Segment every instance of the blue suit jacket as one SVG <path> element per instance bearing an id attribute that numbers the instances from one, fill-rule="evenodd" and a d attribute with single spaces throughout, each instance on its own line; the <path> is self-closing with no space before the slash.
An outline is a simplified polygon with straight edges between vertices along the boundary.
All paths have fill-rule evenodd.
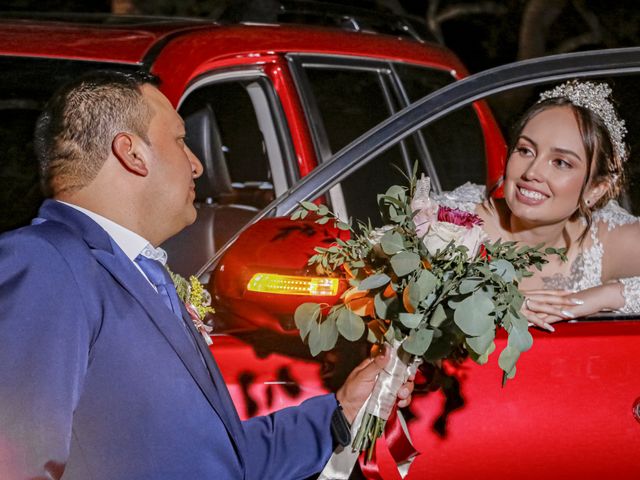
<path id="1" fill-rule="evenodd" d="M 63 479 L 95 479 L 269 479 L 304 478 L 320 470 L 331 453 L 330 419 L 337 405 L 334 395 L 320 396 L 272 415 L 240 422 L 214 359 L 198 334 L 194 335 L 202 355 L 198 354 L 173 313 L 166 308 L 147 281 L 101 227 L 84 214 L 58 202 L 46 201 L 39 212 L 39 223 L 0 236 L 0 479 L 41 477 L 46 468 L 55 472 L 65 466 Z"/>

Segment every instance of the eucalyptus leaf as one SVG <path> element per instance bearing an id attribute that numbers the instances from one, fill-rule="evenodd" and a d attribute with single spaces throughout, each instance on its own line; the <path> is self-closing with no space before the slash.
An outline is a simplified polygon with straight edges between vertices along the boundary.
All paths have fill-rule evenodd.
<path id="1" fill-rule="evenodd" d="M 466 340 L 467 345 L 475 352 L 479 355 L 483 355 L 489 348 L 495 338 L 495 329 L 491 329 L 481 335 L 476 337 L 468 337 Z"/>
<path id="2" fill-rule="evenodd" d="M 512 347 L 522 353 L 530 349 L 533 344 L 533 339 L 527 328 L 523 329 L 515 326 L 515 324 L 512 324 L 512 328 L 509 332 L 508 339 L 508 346 Z"/>
<path id="3" fill-rule="evenodd" d="M 365 329 L 365 324 L 361 317 L 357 315 L 350 310 L 346 308 L 341 310 L 336 321 L 339 333 L 349 341 L 355 341 L 360 339 Z"/>
<path id="4" fill-rule="evenodd" d="M 383 319 L 387 319 L 388 304 L 387 304 L 382 296 L 382 292 L 380 292 L 375 295 L 374 300 L 374 304 L 375 312 L 377 317 Z"/>
<path id="5" fill-rule="evenodd" d="M 434 291 L 438 283 L 438 279 L 433 273 L 428 270 L 422 270 L 417 278 L 416 283 L 420 290 L 420 297 L 425 298 Z"/>
<path id="6" fill-rule="evenodd" d="M 446 313 L 442 304 L 438 304 L 434 310 L 430 318 L 429 323 L 432 326 L 438 328 L 447 318 Z"/>
<path id="7" fill-rule="evenodd" d="M 423 314 L 400 313 L 398 316 L 399 321 L 406 327 L 411 329 L 415 328 L 419 325 L 423 318 Z"/>
<path id="8" fill-rule="evenodd" d="M 314 212 L 318 210 L 318 206 L 312 202 L 306 201 L 302 202 L 301 203 L 302 207 L 309 211 L 313 211 Z"/>
<path id="9" fill-rule="evenodd" d="M 430 346 L 433 336 L 433 331 L 422 327 L 421 329 L 413 330 L 409 336 L 405 340 L 402 344 L 402 348 L 407 352 L 414 355 L 420 356 L 424 354 Z"/>
<path id="10" fill-rule="evenodd" d="M 405 188 L 401 186 L 396 185 L 393 185 L 385 192 L 385 196 L 391 198 L 395 200 L 397 199 L 401 202 L 405 202 L 406 198 L 406 195 Z"/>
<path id="11" fill-rule="evenodd" d="M 489 314 L 493 311 L 494 305 L 490 297 L 482 292 L 478 291 L 463 300 L 456 308 L 454 314 L 454 321 L 459 328 L 466 334 L 472 336 L 479 336 L 483 334 L 494 327 L 493 319 Z"/>
<path id="12" fill-rule="evenodd" d="M 489 356 L 495 351 L 496 347 L 495 343 L 493 342 L 492 342 L 486 352 L 481 355 L 480 355 L 473 359 L 479 364 L 482 365 L 488 362 Z"/>
<path id="13" fill-rule="evenodd" d="M 365 290 L 369 290 L 381 287 L 385 285 L 390 281 L 390 277 L 383 273 L 370 276 L 361 281 L 357 289 L 364 291 Z"/>
<path id="14" fill-rule="evenodd" d="M 420 295 L 420 290 L 416 283 L 412 279 L 407 285 L 403 293 L 403 296 L 408 302 L 413 309 L 409 311 L 415 311 L 415 310 L 422 299 Z"/>
<path id="15" fill-rule="evenodd" d="M 321 338 L 321 346 L 323 351 L 328 351 L 335 347 L 338 337 L 338 329 L 336 323 L 335 316 L 329 316 L 319 325 L 319 334 Z"/>
<path id="16" fill-rule="evenodd" d="M 512 263 L 507 260 L 503 259 L 497 259 L 490 262 L 490 266 L 491 270 L 498 274 L 504 281 L 508 282 L 512 282 L 516 277 L 516 271 Z"/>
<path id="17" fill-rule="evenodd" d="M 310 330 L 309 329 L 308 343 L 311 355 L 315 357 L 321 352 L 323 351 L 323 338 L 320 332 L 320 324 L 317 322 L 312 322 Z"/>
<path id="18" fill-rule="evenodd" d="M 482 279 L 476 278 L 465 278 L 460 282 L 459 292 L 462 294 L 468 294 L 476 290 L 483 281 Z"/>
<path id="19" fill-rule="evenodd" d="M 395 336 L 395 331 L 392 325 L 389 325 L 384 335 L 384 337 L 387 342 L 392 344 L 394 340 Z"/>
<path id="20" fill-rule="evenodd" d="M 499 357 L 498 362 L 501 369 L 508 374 L 514 368 L 517 361 L 520 355 L 520 352 L 514 348 L 508 345 L 508 346 L 504 348 Z"/>
<path id="21" fill-rule="evenodd" d="M 405 249 L 402 236 L 398 233 L 392 230 L 388 230 L 390 231 L 385 232 L 381 238 L 380 243 L 383 250 L 387 255 L 393 255 Z"/>
<path id="22" fill-rule="evenodd" d="M 392 256 L 390 260 L 391 265 L 395 273 L 400 277 L 407 275 L 412 272 L 416 270 L 420 265 L 420 256 L 414 252 L 410 251 L 403 251 L 399 253 Z"/>
<path id="23" fill-rule="evenodd" d="M 312 323 L 317 323 L 321 313 L 320 305 L 316 303 L 303 303 L 296 308 L 294 315 L 294 319 L 296 326 L 300 331 L 300 335 L 303 340 L 307 336 L 312 325 Z"/>

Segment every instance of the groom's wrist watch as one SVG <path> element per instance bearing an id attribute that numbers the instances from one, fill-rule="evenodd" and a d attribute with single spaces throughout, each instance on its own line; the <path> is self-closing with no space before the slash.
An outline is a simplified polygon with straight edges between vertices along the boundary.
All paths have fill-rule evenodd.
<path id="1" fill-rule="evenodd" d="M 334 411 L 331 421 L 331 432 L 334 442 L 338 445 L 345 447 L 351 443 L 351 435 L 350 431 L 351 427 L 344 414 L 340 404 L 338 401 L 338 405 Z"/>

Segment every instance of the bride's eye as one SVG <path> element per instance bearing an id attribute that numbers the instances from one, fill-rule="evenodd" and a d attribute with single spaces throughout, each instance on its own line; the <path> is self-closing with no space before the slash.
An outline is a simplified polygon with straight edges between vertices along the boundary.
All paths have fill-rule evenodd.
<path id="1" fill-rule="evenodd" d="M 557 167 L 561 169 L 569 169 L 573 167 L 571 163 L 561 158 L 557 158 L 552 160 L 552 164 Z"/>
<path id="2" fill-rule="evenodd" d="M 522 146 L 516 146 L 514 150 L 515 150 L 515 152 L 522 156 L 531 156 L 534 154 L 532 150 L 529 147 L 520 145 Z"/>

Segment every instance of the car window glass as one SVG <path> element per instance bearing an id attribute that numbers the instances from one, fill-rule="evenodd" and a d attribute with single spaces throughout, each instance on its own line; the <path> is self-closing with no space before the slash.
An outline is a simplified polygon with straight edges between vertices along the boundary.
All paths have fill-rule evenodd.
<path id="1" fill-rule="evenodd" d="M 373 70 L 347 70 L 316 68 L 307 68 L 306 72 L 320 115 L 331 153 L 335 153 L 355 139 L 388 117 L 390 113 L 379 74 Z M 360 170 L 358 176 L 351 176 L 341 183 L 342 193 L 348 216 L 365 219 L 371 217 L 374 222 L 377 217 L 377 205 L 374 192 L 384 192 L 390 186 L 401 181 L 404 177 L 397 168 L 391 166 L 395 164 L 406 170 L 401 147 L 395 147 L 376 158 Z"/>
<path id="2" fill-rule="evenodd" d="M 466 182 L 484 184 L 486 177 L 486 163 L 483 132 L 473 107 L 469 106 L 459 110 L 421 129 L 419 134 L 414 136 L 415 143 L 426 145 L 426 152 L 434 166 L 442 190 L 449 191 Z M 398 64 L 395 68 L 410 102 L 414 102 L 455 80 L 449 72 L 403 64 Z"/>
<path id="3" fill-rule="evenodd" d="M 179 111 L 187 123 L 187 141 L 194 151 L 199 157 L 213 156 L 212 164 L 207 165 L 206 158 L 200 158 L 205 168 L 216 170 L 206 173 L 197 180 L 199 201 L 204 201 L 203 195 L 218 203 L 233 203 L 261 208 L 267 205 L 274 197 L 272 174 L 262 132 L 259 126 L 255 108 L 246 86 L 245 82 L 222 82 L 208 85 L 193 92 L 183 103 Z M 200 141 L 200 137 L 188 120 L 193 115 L 204 110 L 208 111 L 209 133 L 218 140 L 209 146 L 210 151 L 205 153 L 202 148 L 193 144 Z M 217 185 L 212 189 L 202 184 L 212 181 L 213 178 Z M 222 179 L 227 180 L 221 184 Z"/>

